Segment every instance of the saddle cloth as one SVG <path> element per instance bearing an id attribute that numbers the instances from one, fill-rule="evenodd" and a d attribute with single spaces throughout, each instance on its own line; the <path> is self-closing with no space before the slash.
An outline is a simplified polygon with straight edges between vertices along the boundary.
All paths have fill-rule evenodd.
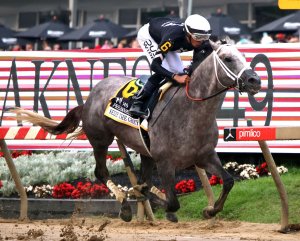
<path id="1" fill-rule="evenodd" d="M 144 83 L 142 79 L 137 78 L 133 78 L 120 88 L 110 100 L 108 104 L 104 113 L 104 115 L 118 122 L 132 127 L 138 129 L 140 128 L 139 125 L 140 122 L 138 118 L 134 118 L 129 112 L 129 110 L 133 102 L 133 101 L 132 97 L 143 87 Z M 147 127 L 143 127 L 143 129 L 147 130 Z"/>
<path id="2" fill-rule="evenodd" d="M 110 100 L 108 104 L 104 113 L 105 116 L 114 120 L 118 122 L 132 127 L 137 129 L 141 128 L 147 131 L 148 129 L 148 120 L 144 119 L 139 120 L 138 118 L 134 118 L 129 112 L 129 110 L 133 102 L 132 98 L 136 92 L 138 92 L 143 86 L 145 84 L 144 79 L 140 78 L 133 78 L 120 88 Z M 161 97 L 172 84 L 168 82 L 168 83 L 161 87 L 160 91 Z"/>

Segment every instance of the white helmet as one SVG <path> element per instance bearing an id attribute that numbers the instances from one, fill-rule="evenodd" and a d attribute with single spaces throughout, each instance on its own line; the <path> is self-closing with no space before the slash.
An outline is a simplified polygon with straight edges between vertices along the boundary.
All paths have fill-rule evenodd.
<path id="1" fill-rule="evenodd" d="M 208 40 L 212 32 L 210 25 L 206 18 L 202 17 L 201 15 L 195 14 L 194 15 L 190 15 L 185 21 L 185 31 L 189 34 L 190 34 L 193 39 L 197 41 L 199 41 Z"/>

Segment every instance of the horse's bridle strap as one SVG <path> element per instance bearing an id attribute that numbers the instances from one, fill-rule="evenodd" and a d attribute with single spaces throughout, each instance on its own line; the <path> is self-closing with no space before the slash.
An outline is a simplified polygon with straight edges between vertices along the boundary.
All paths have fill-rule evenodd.
<path id="1" fill-rule="evenodd" d="M 190 100 L 195 101 L 204 101 L 214 97 L 226 91 L 232 87 L 227 87 L 222 90 L 211 95 L 203 98 L 197 98 L 190 96 L 189 91 L 189 81 L 186 82 L 186 87 L 185 89 L 186 95 Z"/>
<path id="2" fill-rule="evenodd" d="M 242 68 L 238 74 L 237 75 L 230 70 L 226 65 L 220 58 L 217 53 L 222 46 L 223 45 L 221 45 L 218 50 L 217 50 L 213 52 L 214 56 L 214 61 L 215 75 L 220 85 L 224 87 L 224 88 L 228 87 L 221 83 L 221 82 L 218 76 L 217 69 L 217 64 L 219 64 L 224 71 L 228 77 L 234 81 L 234 85 L 233 86 L 235 87 L 240 84 L 239 83 L 238 79 L 239 80 L 241 76 L 247 68 L 247 67 Z M 239 90 L 239 85 L 238 87 Z"/>
<path id="3" fill-rule="evenodd" d="M 246 69 L 249 69 L 246 66 L 240 70 L 238 74 L 236 74 L 229 69 L 226 65 L 221 59 L 218 55 L 218 53 L 220 50 L 224 45 L 220 45 L 218 49 L 213 51 L 213 55 L 214 65 L 215 75 L 217 80 L 222 87 L 224 87 L 224 89 L 216 93 L 204 98 L 195 98 L 189 95 L 189 81 L 186 82 L 186 94 L 188 98 L 194 101 L 203 101 L 209 99 L 218 95 L 228 90 L 228 89 L 235 88 L 240 89 L 239 84 L 240 86 L 239 80 L 242 75 Z M 234 82 L 232 86 L 227 86 L 223 84 L 222 83 L 219 78 L 218 76 L 217 69 L 218 64 L 219 64 L 229 78 L 233 80 Z M 229 46 L 229 44 L 226 45 Z"/>

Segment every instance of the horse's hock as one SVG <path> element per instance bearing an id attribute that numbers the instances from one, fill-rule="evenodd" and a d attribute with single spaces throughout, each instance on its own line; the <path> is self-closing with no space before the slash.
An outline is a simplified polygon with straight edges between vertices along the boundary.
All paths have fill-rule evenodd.
<path id="1" fill-rule="evenodd" d="M 269 126 L 255 127 L 249 126 L 251 127 L 230 127 L 224 128 L 224 141 L 258 141 L 260 147 L 264 157 L 267 163 L 279 194 L 281 202 L 281 232 L 286 233 L 290 231 L 296 230 L 300 229 L 299 225 L 289 224 L 288 197 L 284 185 L 281 180 L 275 162 L 269 149 L 268 145 L 266 141 L 271 140 L 300 140 L 300 127 L 296 126 L 290 127 L 273 127 Z"/>

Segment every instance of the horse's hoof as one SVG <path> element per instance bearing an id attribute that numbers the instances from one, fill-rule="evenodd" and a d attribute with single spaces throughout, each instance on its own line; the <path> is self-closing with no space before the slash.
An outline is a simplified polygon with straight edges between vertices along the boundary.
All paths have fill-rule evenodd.
<path id="1" fill-rule="evenodd" d="M 202 213 L 204 218 L 206 219 L 210 219 L 214 217 L 215 215 L 216 214 L 213 206 L 206 206 L 208 207 L 204 208 Z"/>
<path id="2" fill-rule="evenodd" d="M 129 204 L 126 200 L 124 200 L 121 207 L 119 214 L 119 216 L 122 220 L 126 222 L 130 222 L 132 219 L 132 213 L 131 208 Z"/>
<path id="3" fill-rule="evenodd" d="M 176 213 L 172 212 L 167 212 L 166 215 L 166 219 L 172 222 L 173 222 L 177 223 L 178 221 L 178 217 L 177 219 Z"/>

